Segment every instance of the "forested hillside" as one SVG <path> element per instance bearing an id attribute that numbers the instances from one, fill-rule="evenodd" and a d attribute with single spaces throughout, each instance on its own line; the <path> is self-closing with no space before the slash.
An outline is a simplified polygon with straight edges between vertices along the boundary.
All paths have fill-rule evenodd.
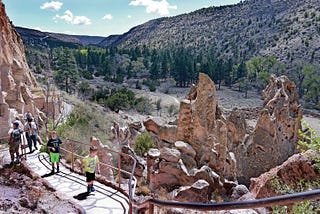
<path id="1" fill-rule="evenodd" d="M 122 35 L 110 36 L 97 45 L 93 46 L 77 42 L 58 42 L 53 44 L 45 39 L 35 41 L 26 35 L 21 34 L 27 48 L 27 56 L 32 69 L 41 76 L 49 73 L 62 89 L 70 93 L 79 93 L 88 98 L 94 99 L 98 97 L 107 98 L 110 94 L 109 88 L 104 86 L 97 88 L 89 84 L 88 80 L 100 77 L 106 82 L 113 82 L 137 88 L 142 88 L 144 84 L 152 91 L 157 89 L 159 82 L 165 79 L 171 78 L 175 80 L 177 86 L 184 87 L 196 82 L 199 71 L 206 73 L 214 80 L 218 87 L 222 84 L 236 88 L 245 93 L 249 90 L 256 90 L 259 94 L 266 85 L 271 74 L 286 75 L 295 82 L 299 90 L 299 94 L 310 107 L 319 108 L 320 102 L 320 91 L 318 87 L 320 83 L 320 7 L 319 0 L 302 1 L 296 0 L 248 0 L 236 5 L 206 8 L 194 12 L 173 17 L 156 19 L 134 28 Z"/>

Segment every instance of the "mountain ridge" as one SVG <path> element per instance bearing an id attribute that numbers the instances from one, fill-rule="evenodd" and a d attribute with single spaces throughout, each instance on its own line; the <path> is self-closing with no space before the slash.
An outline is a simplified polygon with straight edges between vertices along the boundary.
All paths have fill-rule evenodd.
<path id="1" fill-rule="evenodd" d="M 26 40 L 32 40 L 42 42 L 42 40 L 49 40 L 53 42 L 55 41 L 59 43 L 64 43 L 68 46 L 77 46 L 77 45 L 81 46 L 94 45 L 98 45 L 101 41 L 105 39 L 106 37 L 99 36 L 79 35 L 72 35 L 60 33 L 46 32 L 40 31 L 35 29 L 31 29 L 23 27 L 16 26 L 15 28 L 25 41 Z"/>
<path id="2" fill-rule="evenodd" d="M 109 36 L 98 45 L 106 47 L 118 46 L 119 47 L 132 47 L 138 45 L 144 45 L 154 48 L 164 48 L 172 46 L 180 46 L 192 48 L 194 52 L 201 51 L 205 52 L 212 48 L 223 56 L 249 59 L 255 56 L 263 56 L 274 55 L 280 60 L 288 64 L 297 59 L 301 58 L 311 63 L 320 59 L 320 8 L 319 0 L 302 1 L 296 0 L 248 0 L 235 5 L 229 5 L 225 6 L 204 8 L 193 12 L 172 17 L 168 17 L 151 20 L 141 25 L 136 26 L 118 37 L 114 42 L 110 42 Z"/>
<path id="3" fill-rule="evenodd" d="M 169 49 L 173 47 L 182 47 L 194 54 L 202 53 L 214 55 L 219 58 L 232 59 L 236 62 L 247 61 L 256 56 L 260 57 L 273 56 L 279 61 L 285 64 L 289 73 L 294 70 L 294 64 L 308 63 L 312 64 L 320 61 L 320 4 L 319 0 L 302 1 L 298 0 L 247 0 L 234 5 L 204 8 L 192 12 L 170 17 L 164 17 L 151 20 L 143 24 L 134 27 L 125 33 L 120 35 L 111 35 L 106 37 L 79 36 L 63 34 L 47 33 L 51 40 L 49 40 L 53 46 L 61 45 L 69 47 L 76 47 L 90 45 L 99 46 L 105 48 L 119 47 L 120 48 L 130 48 L 138 46 L 146 46 L 153 49 Z M 29 39 L 28 35 L 21 33 L 21 28 L 17 27 L 17 31 L 21 34 L 24 41 Z M 32 42 L 42 46 L 43 49 L 47 47 L 35 36 L 36 41 Z"/>

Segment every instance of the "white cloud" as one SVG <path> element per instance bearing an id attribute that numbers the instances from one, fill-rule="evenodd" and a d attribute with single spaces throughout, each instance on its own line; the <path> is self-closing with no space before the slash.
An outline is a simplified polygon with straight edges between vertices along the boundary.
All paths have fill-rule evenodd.
<path id="1" fill-rule="evenodd" d="M 88 18 L 84 16 L 74 16 L 72 12 L 70 10 L 66 10 L 62 16 L 58 15 L 55 16 L 54 19 L 56 23 L 58 19 L 66 21 L 68 23 L 75 25 L 89 25 L 91 24 L 91 20 Z"/>
<path id="2" fill-rule="evenodd" d="M 113 19 L 113 16 L 111 14 L 107 14 L 101 19 L 105 20 L 109 20 Z"/>
<path id="3" fill-rule="evenodd" d="M 73 22 L 73 24 L 78 25 L 89 25 L 91 24 L 91 20 L 88 18 L 84 16 L 75 16 Z"/>
<path id="4" fill-rule="evenodd" d="M 130 15 L 128 15 L 127 18 L 130 19 L 133 17 Z"/>
<path id="5" fill-rule="evenodd" d="M 175 10 L 177 9 L 177 5 L 173 6 L 168 3 L 167 0 L 156 1 L 154 0 L 132 0 L 129 4 L 129 5 L 136 6 L 145 6 L 146 8 L 146 12 L 149 13 L 157 13 L 161 15 L 168 15 L 170 9 Z"/>
<path id="6" fill-rule="evenodd" d="M 69 23 L 72 23 L 74 16 L 73 18 L 73 14 L 70 10 L 66 10 L 62 16 L 58 15 L 55 16 L 56 19 L 60 19 L 65 21 Z"/>
<path id="7" fill-rule="evenodd" d="M 61 8 L 63 4 L 62 2 L 56 1 L 50 1 L 52 2 L 47 2 L 40 6 L 40 9 L 46 9 L 54 11 L 59 11 Z"/>

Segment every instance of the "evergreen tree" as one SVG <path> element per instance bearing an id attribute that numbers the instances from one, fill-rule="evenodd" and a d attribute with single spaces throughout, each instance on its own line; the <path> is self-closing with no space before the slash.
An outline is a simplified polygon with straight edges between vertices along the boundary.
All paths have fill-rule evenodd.
<path id="1" fill-rule="evenodd" d="M 70 49 L 68 48 L 62 48 L 60 53 L 58 53 L 59 55 L 56 62 L 56 71 L 54 74 L 54 78 L 57 85 L 64 89 L 67 93 L 72 93 L 70 92 L 75 91 L 77 82 L 79 78 L 79 75 L 76 63 L 75 58 Z"/>

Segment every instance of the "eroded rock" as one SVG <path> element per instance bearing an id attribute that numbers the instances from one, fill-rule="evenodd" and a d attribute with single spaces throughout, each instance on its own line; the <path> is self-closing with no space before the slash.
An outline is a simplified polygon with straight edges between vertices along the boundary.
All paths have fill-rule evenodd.
<path id="1" fill-rule="evenodd" d="M 256 178 L 251 178 L 250 191 L 255 198 L 261 198 L 275 196 L 279 194 L 277 191 L 278 186 L 275 186 L 271 183 L 277 183 L 289 186 L 293 186 L 298 183 L 302 180 L 305 182 L 309 182 L 318 180 L 320 174 L 315 165 L 317 163 L 313 160 L 320 158 L 319 154 L 311 150 L 310 150 L 305 153 L 301 153 L 293 155 L 289 159 L 279 166 L 278 166 L 263 174 Z"/>
<path id="2" fill-rule="evenodd" d="M 264 100 L 264 104 L 263 108 L 260 112 L 260 115 L 254 131 L 247 140 L 234 150 L 237 160 L 237 177 L 240 183 L 249 184 L 249 179 L 252 177 L 256 177 L 272 168 L 281 164 L 295 153 L 298 135 L 298 130 L 301 126 L 302 112 L 300 105 L 296 88 L 293 82 L 289 81 L 287 77 L 283 76 L 279 77 L 271 76 L 269 84 L 263 92 Z"/>

